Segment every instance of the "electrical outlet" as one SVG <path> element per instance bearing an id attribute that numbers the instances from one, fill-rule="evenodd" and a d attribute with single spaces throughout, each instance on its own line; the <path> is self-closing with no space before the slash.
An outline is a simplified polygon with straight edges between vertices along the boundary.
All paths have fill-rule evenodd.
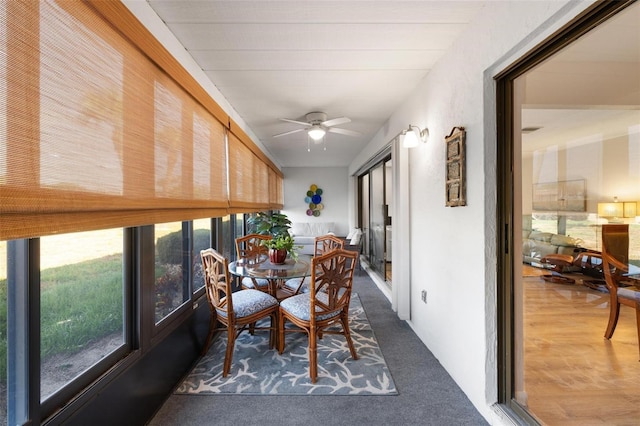
<path id="1" fill-rule="evenodd" d="M 421 293 L 421 298 L 422 300 L 426 305 L 427 301 L 427 292 L 426 290 L 422 290 Z"/>

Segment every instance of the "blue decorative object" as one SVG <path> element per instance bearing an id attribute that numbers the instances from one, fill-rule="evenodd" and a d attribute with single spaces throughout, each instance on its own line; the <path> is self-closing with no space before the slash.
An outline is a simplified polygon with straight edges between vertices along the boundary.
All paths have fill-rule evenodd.
<path id="1" fill-rule="evenodd" d="M 308 204 L 309 208 L 307 211 L 307 215 L 317 217 L 320 215 L 320 211 L 323 209 L 322 198 L 323 190 L 316 185 L 312 184 L 309 189 L 306 193 L 305 203 Z"/>

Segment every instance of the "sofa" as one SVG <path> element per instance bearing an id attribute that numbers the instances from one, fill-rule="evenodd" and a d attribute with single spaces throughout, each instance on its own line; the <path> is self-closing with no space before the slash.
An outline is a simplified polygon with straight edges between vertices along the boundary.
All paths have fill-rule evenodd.
<path id="1" fill-rule="evenodd" d="M 580 240 L 568 236 L 533 230 L 523 230 L 523 262 L 529 264 L 536 266 L 542 266 L 541 258 L 553 254 L 562 254 L 574 257 L 581 251 L 580 246 Z"/>
<path id="2" fill-rule="evenodd" d="M 334 222 L 293 222 L 289 231 L 290 235 L 294 238 L 294 243 L 297 248 L 298 253 L 303 254 L 313 255 L 315 251 L 315 237 L 330 234 L 335 235 L 335 226 Z"/>

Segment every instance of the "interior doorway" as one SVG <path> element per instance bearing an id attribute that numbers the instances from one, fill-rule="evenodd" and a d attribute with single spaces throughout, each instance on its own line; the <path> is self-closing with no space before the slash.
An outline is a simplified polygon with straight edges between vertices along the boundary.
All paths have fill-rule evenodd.
<path id="1" fill-rule="evenodd" d="M 633 309 L 621 308 L 616 334 L 609 340 L 604 338 L 610 302 L 607 292 L 595 285 L 603 277 L 598 265 L 602 224 L 623 222 L 629 225 L 629 263 L 640 266 L 640 214 L 637 207 L 640 198 L 640 3 L 604 2 L 598 4 L 498 79 L 498 100 L 505 115 L 498 147 L 506 184 L 500 196 L 504 225 L 498 229 L 511 229 L 507 236 L 509 250 L 503 250 L 501 297 L 504 322 L 500 344 L 505 365 L 502 380 L 505 402 L 532 423 L 549 424 L 630 424 L 640 418 L 640 364 L 638 360 L 639 343 Z M 612 204 L 620 214 L 609 213 L 604 206 Z"/>

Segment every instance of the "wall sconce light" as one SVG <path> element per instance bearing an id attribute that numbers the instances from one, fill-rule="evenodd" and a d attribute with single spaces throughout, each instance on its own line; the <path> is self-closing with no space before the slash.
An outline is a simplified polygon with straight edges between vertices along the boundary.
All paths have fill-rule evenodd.
<path id="1" fill-rule="evenodd" d="M 635 217 L 637 214 L 637 203 L 635 202 L 623 202 L 623 217 L 628 218 Z"/>
<path id="2" fill-rule="evenodd" d="M 400 134 L 403 138 L 402 143 L 403 147 L 407 148 L 411 148 L 415 147 L 419 145 L 419 140 L 426 144 L 429 134 L 428 128 L 422 130 L 417 126 L 409 125 L 408 129 L 402 131 Z"/>
<path id="3" fill-rule="evenodd" d="M 620 217 L 623 217 L 624 213 L 623 207 L 623 203 L 613 202 L 615 203 L 598 203 L 598 217 L 611 218 L 610 222 L 620 221 L 619 220 Z"/>

